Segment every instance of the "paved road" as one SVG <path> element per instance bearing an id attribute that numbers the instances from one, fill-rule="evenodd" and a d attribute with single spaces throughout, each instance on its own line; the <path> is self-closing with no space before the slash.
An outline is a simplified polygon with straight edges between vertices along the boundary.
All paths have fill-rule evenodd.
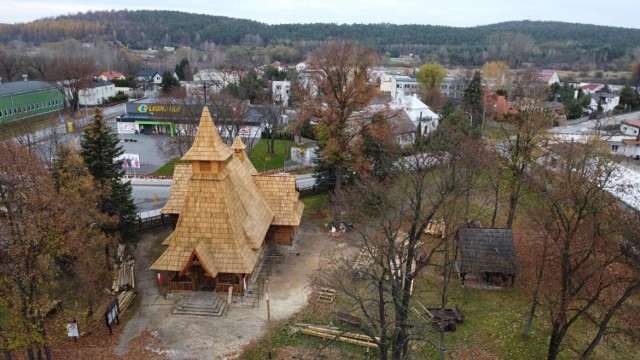
<path id="1" fill-rule="evenodd" d="M 633 112 L 614 116 L 613 116 L 598 120 L 588 120 L 580 122 L 570 121 L 566 125 L 555 127 L 549 130 L 550 133 L 581 134 L 579 133 L 588 132 L 599 126 L 603 126 L 615 124 L 619 124 L 623 120 L 631 120 L 640 119 L 640 112 Z"/>
<path id="2" fill-rule="evenodd" d="M 165 205 L 169 197 L 169 193 L 170 187 L 166 185 L 144 185 L 139 183 L 137 184 L 132 184 L 132 195 L 134 199 L 134 202 L 137 208 L 137 212 L 141 212 L 153 210 L 161 208 Z M 157 194 L 157 202 L 154 200 Z"/>

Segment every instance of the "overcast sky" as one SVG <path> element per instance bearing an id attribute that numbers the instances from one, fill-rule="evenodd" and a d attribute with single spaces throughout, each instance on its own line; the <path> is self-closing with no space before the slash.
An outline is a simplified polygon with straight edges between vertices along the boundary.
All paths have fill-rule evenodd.
<path id="1" fill-rule="evenodd" d="M 255 20 L 271 24 L 324 22 L 329 23 L 378 23 L 447 25 L 463 27 L 489 24 L 512 20 L 548 20 L 636 28 L 640 28 L 638 0 L 427 0 L 279 0 L 275 1 L 257 0 L 218 1 L 204 0 L 177 1 L 173 0 L 48 0 L 1 0 L 0 23 L 13 23 L 26 22 L 41 18 L 91 10 L 132 9 L 174 10 Z"/>

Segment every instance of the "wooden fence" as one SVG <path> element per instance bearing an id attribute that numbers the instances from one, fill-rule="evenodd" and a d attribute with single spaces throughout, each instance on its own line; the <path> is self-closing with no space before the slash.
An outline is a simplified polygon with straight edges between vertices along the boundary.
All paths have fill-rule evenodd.
<path id="1" fill-rule="evenodd" d="M 173 220 L 170 215 L 163 214 L 159 214 L 159 215 L 147 217 L 143 218 L 139 216 L 138 219 L 137 231 L 142 231 L 167 225 L 172 224 Z"/>

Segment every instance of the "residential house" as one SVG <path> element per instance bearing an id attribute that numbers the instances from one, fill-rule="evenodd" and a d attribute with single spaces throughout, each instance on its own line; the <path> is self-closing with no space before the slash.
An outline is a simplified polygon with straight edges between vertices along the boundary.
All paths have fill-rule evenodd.
<path id="1" fill-rule="evenodd" d="M 297 72 L 300 72 L 308 68 L 308 64 L 304 61 L 299 63 L 295 66 Z"/>
<path id="2" fill-rule="evenodd" d="M 119 72 L 115 71 L 103 71 L 105 72 L 101 72 L 98 76 L 98 78 L 104 81 L 121 80 L 126 80 L 126 79 L 125 75 Z"/>
<path id="3" fill-rule="evenodd" d="M 199 86 L 201 89 L 203 82 L 206 83 L 207 88 L 216 93 L 220 91 L 230 84 L 237 84 L 245 73 L 238 71 L 228 71 L 211 68 L 209 69 L 204 69 L 199 71 L 193 75 L 193 82 L 191 82 L 192 86 Z"/>
<path id="4" fill-rule="evenodd" d="M 640 119 L 635 119 L 637 120 L 623 120 L 621 121 L 620 130 L 621 131 L 626 135 L 637 137 L 640 135 Z"/>
<path id="5" fill-rule="evenodd" d="M 284 107 L 289 105 L 291 82 L 286 80 L 284 81 L 272 81 L 271 85 L 272 95 L 272 100 L 277 103 L 282 104 Z"/>
<path id="6" fill-rule="evenodd" d="M 597 112 L 599 105 L 602 109 L 602 113 L 608 113 L 613 111 L 615 107 L 619 104 L 620 99 L 619 95 L 610 93 L 602 92 L 598 92 L 594 93 L 591 93 L 591 101 L 589 105 L 589 109 L 590 113 Z"/>
<path id="7" fill-rule="evenodd" d="M 116 95 L 115 85 L 113 83 L 96 78 L 85 88 L 81 89 L 78 94 L 78 104 L 82 106 L 94 106 L 102 104 L 108 102 L 108 98 Z"/>
<path id="8" fill-rule="evenodd" d="M 162 82 L 164 71 L 160 70 L 148 69 L 143 69 L 138 72 L 136 79 L 139 83 L 143 84 L 144 90 L 151 90 L 158 91 Z M 177 75 L 174 71 L 170 71 L 176 80 L 180 80 Z"/>
<path id="9" fill-rule="evenodd" d="M 577 97 L 577 92 L 578 90 L 582 90 L 584 94 L 593 94 L 602 90 L 605 86 L 604 84 L 588 83 L 579 83 L 577 87 L 576 88 L 576 95 Z"/>
<path id="10" fill-rule="evenodd" d="M 484 106 L 485 118 L 496 118 L 504 115 L 510 112 L 514 111 L 513 106 L 507 101 L 505 96 L 499 95 L 497 93 L 493 93 L 486 88 L 483 93 Z"/>
<path id="11" fill-rule="evenodd" d="M 560 83 L 556 70 L 544 69 L 539 71 L 538 76 L 538 80 L 549 85 L 551 85 L 555 83 Z"/>
<path id="12" fill-rule="evenodd" d="M 385 69 L 375 69 L 371 72 L 371 76 L 374 81 L 378 83 L 379 89 L 382 93 L 391 95 L 394 90 L 393 79 L 392 81 L 393 75 L 388 73 Z"/>
<path id="13" fill-rule="evenodd" d="M 283 66 L 281 62 L 277 61 L 274 61 L 271 65 L 271 66 L 279 71 L 286 71 L 286 67 Z"/>
<path id="14" fill-rule="evenodd" d="M 423 135 L 427 135 L 436 129 L 438 125 L 439 116 L 430 109 L 429 106 L 424 103 L 418 98 L 416 94 L 409 96 L 400 96 L 391 101 L 389 105 L 390 109 L 395 110 L 401 110 L 406 114 L 406 118 L 413 123 L 416 128 L 419 126 Z M 401 115 L 401 117 L 405 117 L 405 115 Z"/>

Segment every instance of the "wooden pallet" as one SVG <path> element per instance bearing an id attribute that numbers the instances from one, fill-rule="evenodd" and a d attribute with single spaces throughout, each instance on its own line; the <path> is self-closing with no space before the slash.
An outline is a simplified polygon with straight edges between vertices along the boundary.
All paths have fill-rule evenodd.
<path id="1" fill-rule="evenodd" d="M 376 252 L 375 249 L 370 249 L 363 247 L 359 253 L 353 266 L 353 270 L 360 272 L 360 271 L 364 272 L 372 266 L 374 262 L 374 257 Z"/>
<path id="2" fill-rule="evenodd" d="M 318 292 L 318 301 L 326 302 L 331 304 L 334 300 L 336 291 L 333 289 L 323 287 L 322 286 Z"/>

